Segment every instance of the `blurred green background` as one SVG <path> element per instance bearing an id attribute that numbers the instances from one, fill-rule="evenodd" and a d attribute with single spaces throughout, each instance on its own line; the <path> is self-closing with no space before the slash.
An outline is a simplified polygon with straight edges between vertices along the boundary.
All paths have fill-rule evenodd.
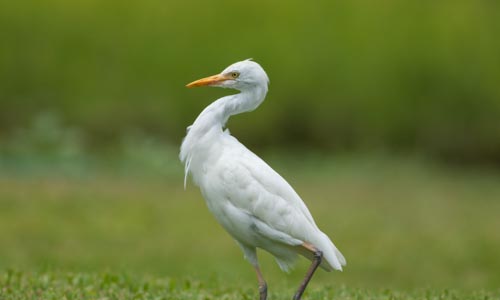
<path id="1" fill-rule="evenodd" d="M 175 144 L 179 143 L 186 127 L 209 102 L 228 91 L 184 89 L 184 84 L 202 76 L 218 72 L 233 62 L 251 57 L 263 65 L 272 80 L 268 100 L 255 114 L 234 118 L 230 124 L 233 132 L 252 146 L 279 147 L 288 144 L 331 150 L 363 150 L 416 151 L 453 161 L 500 162 L 500 4 L 495 1 L 450 0 L 434 1 L 316 1 L 312 3 L 260 1 L 245 2 L 233 1 L 180 3 L 173 1 L 28 1 L 1 3 L 2 45 L 0 49 L 0 134 L 4 139 L 17 128 L 25 126 L 42 111 L 56 112 L 64 124 L 82 129 L 88 147 L 116 141 L 118 137 L 138 128 Z"/>
<path id="2" fill-rule="evenodd" d="M 183 168 L 176 155 L 186 128 L 206 105 L 230 91 L 218 89 L 185 89 L 186 82 L 219 72 L 232 62 L 252 57 L 264 67 L 272 81 L 266 102 L 254 112 L 232 118 L 228 124 L 232 133 L 286 177 L 307 203 L 322 229 L 332 236 L 349 261 L 344 274 L 318 274 L 318 281 L 364 286 L 448 286 L 472 288 L 495 288 L 499 281 L 500 138 L 500 2 L 483 0 L 401 1 L 211 1 L 39 1 L 1 1 L 0 7 L 0 268 L 84 270 L 121 269 L 179 277 L 188 276 L 254 283 L 254 273 L 232 241 L 218 226 L 207 211 L 197 189 L 190 184 L 186 193 L 182 191 Z M 264 256 L 264 269 L 271 282 L 297 283 L 307 263 L 303 262 L 291 276 L 285 276 Z"/>

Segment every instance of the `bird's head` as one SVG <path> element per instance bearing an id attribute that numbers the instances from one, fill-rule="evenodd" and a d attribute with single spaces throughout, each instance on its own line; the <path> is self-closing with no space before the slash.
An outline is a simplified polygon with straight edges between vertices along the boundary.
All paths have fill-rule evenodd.
<path id="1" fill-rule="evenodd" d="M 243 61 L 237 62 L 229 66 L 219 74 L 197 80 L 188 84 L 187 87 L 212 86 L 235 89 L 242 91 L 251 88 L 258 86 L 262 86 L 266 88 L 269 82 L 269 79 L 266 73 L 261 66 L 257 63 L 249 59 Z"/>

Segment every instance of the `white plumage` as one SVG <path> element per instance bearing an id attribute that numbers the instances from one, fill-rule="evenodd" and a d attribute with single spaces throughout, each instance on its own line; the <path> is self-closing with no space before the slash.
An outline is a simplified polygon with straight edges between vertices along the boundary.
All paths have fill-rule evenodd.
<path id="1" fill-rule="evenodd" d="M 218 221 L 240 245 L 248 261 L 256 268 L 261 288 L 261 299 L 265 299 L 267 294 L 262 291 L 267 289 L 259 270 L 256 252 L 256 248 L 264 249 L 274 256 L 281 269 L 287 271 L 292 267 L 298 253 L 314 261 L 316 251 L 324 257 L 318 261 L 325 270 L 341 270 L 346 261 L 342 255 L 327 236 L 316 225 L 307 207 L 295 191 L 283 178 L 261 159 L 242 144 L 223 127 L 231 115 L 254 110 L 261 104 L 267 93 L 269 80 L 264 70 L 256 62 L 245 60 L 231 65 L 219 74 L 190 83 L 188 87 L 207 85 L 237 89 L 240 93 L 221 98 L 206 107 L 189 128 L 181 147 L 180 158 L 185 164 L 186 178 L 190 172 L 194 182 L 199 187 L 208 207 Z M 300 299 L 302 292 L 294 299 Z"/>

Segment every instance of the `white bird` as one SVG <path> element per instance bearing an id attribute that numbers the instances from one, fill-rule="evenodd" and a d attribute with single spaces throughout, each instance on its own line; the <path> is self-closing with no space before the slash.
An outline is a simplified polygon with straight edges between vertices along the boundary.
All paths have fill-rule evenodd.
<path id="1" fill-rule="evenodd" d="M 312 264 L 293 299 L 300 299 L 308 283 L 318 266 L 328 271 L 341 270 L 346 260 L 327 235 L 318 228 L 307 207 L 292 187 L 275 171 L 261 159 L 242 144 L 224 128 L 229 116 L 254 110 L 262 103 L 267 93 L 269 80 L 267 75 L 259 64 L 249 59 L 232 64 L 219 74 L 188 83 L 187 87 L 212 86 L 235 89 L 241 93 L 222 97 L 206 107 L 187 130 L 187 134 L 181 146 L 180 159 L 185 165 L 185 186 L 189 172 L 205 199 L 208 208 L 222 226 L 236 241 L 243 251 L 245 257 L 255 268 L 259 284 L 260 299 L 265 300 L 267 296 L 267 285 L 260 271 L 256 252 L 256 248 L 260 248 L 272 254 L 282 270 L 287 271 L 291 268 L 299 253 L 311 260 Z"/>

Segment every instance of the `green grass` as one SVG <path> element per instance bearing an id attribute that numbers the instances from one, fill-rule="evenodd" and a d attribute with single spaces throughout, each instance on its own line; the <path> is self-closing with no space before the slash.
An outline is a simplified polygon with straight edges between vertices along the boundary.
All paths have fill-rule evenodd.
<path id="1" fill-rule="evenodd" d="M 220 227 L 207 210 L 198 190 L 191 183 L 185 192 L 182 186 L 182 166 L 173 160 L 169 174 L 149 172 L 132 167 L 116 171 L 95 169 L 81 174 L 66 174 L 58 169 L 42 168 L 34 172 L 14 173 L 11 168 L 0 170 L 0 299 L 105 299 L 254 299 L 256 295 L 256 280 L 252 268 L 243 258 L 239 248 Z M 307 203 L 319 226 L 331 236 L 349 262 L 344 272 L 318 272 L 308 288 L 308 299 L 418 299 L 492 299 L 498 297 L 500 238 L 498 234 L 500 203 L 500 174 L 486 170 L 447 168 L 417 159 L 404 159 L 364 157 L 339 157 L 335 159 L 321 156 L 263 154 L 265 158 L 288 179 Z M 271 299 L 289 299 L 308 266 L 303 259 L 290 274 L 282 273 L 269 255 L 261 252 L 262 269 L 270 287 Z"/>
<path id="2" fill-rule="evenodd" d="M 257 290 L 239 286 L 229 286 L 218 280 L 207 282 L 190 279 L 178 280 L 166 277 L 139 276 L 122 273 L 112 273 L 108 272 L 96 273 L 49 272 L 35 273 L 25 273 L 9 270 L 0 275 L 0 297 L 5 300 L 18 299 L 114 299 L 152 299 L 156 300 L 169 299 L 202 299 L 206 300 L 217 299 L 245 299 L 257 299 Z M 498 291 L 463 291 L 451 289 L 419 289 L 408 291 L 403 291 L 391 289 L 366 289 L 327 285 L 321 288 L 315 287 L 308 289 L 304 297 L 311 300 L 336 299 L 350 299 L 411 300 L 415 299 L 424 300 L 452 299 L 489 300 L 500 299 Z M 269 292 L 268 299 L 290 299 L 293 291 L 289 288 L 279 287 Z"/>

